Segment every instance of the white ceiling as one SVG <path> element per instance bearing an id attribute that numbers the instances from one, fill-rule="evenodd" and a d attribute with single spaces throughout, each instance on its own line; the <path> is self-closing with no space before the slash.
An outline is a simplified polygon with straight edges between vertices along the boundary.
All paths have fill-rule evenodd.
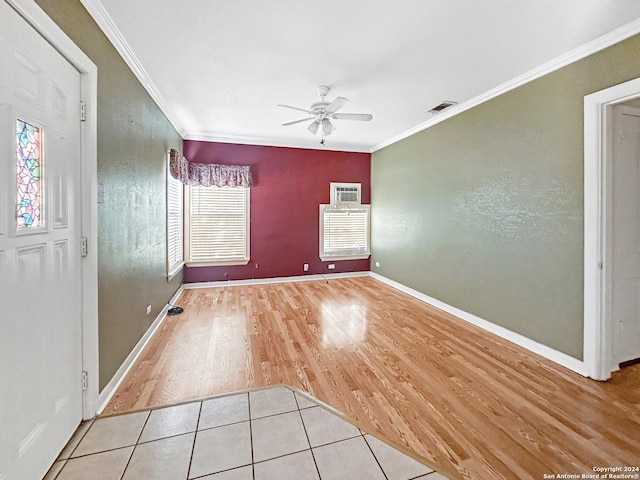
<path id="1" fill-rule="evenodd" d="M 369 152 L 408 131 L 414 131 L 433 117 L 425 111 L 446 99 L 466 104 L 513 80 L 567 54 L 604 35 L 623 37 L 640 30 L 640 0 L 324 0 L 318 1 L 288 0 L 82 0 L 184 138 L 244 143 Z M 352 102 L 340 112 L 373 113 L 372 122 L 335 120 L 336 129 L 323 146 L 306 129 L 308 122 L 286 127 L 280 124 L 305 117 L 304 113 L 277 107 L 281 103 L 307 108 L 319 98 L 316 93 L 317 85 L 331 85 L 328 101 L 342 95 Z"/>

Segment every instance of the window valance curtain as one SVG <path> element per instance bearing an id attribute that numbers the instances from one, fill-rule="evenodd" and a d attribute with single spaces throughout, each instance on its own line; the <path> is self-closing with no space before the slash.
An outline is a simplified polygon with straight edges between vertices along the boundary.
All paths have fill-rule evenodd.
<path id="1" fill-rule="evenodd" d="M 237 187 L 242 187 L 249 188 L 252 184 L 252 178 L 249 166 L 242 166 L 211 164 L 195 163 L 190 162 L 175 149 L 171 149 L 170 154 L 170 172 L 172 176 L 186 185 L 196 186 Z"/>

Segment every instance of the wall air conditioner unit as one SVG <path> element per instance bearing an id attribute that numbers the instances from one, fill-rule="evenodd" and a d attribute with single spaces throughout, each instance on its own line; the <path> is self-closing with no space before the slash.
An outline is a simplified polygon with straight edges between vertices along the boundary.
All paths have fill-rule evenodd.
<path id="1" fill-rule="evenodd" d="M 330 182 L 330 203 L 335 205 L 340 204 L 361 204 L 361 183 L 342 183 Z"/>

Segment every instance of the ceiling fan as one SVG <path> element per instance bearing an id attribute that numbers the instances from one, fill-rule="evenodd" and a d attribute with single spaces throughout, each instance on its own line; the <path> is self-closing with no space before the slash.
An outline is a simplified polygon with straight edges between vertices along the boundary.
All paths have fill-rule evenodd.
<path id="1" fill-rule="evenodd" d="M 331 102 L 326 101 L 325 98 L 331 88 L 327 86 L 318 86 L 317 93 L 322 99 L 318 102 L 313 103 L 309 109 L 300 108 L 292 106 L 280 104 L 278 106 L 304 112 L 310 116 L 301 119 L 281 124 L 284 126 L 292 125 L 310 120 L 313 120 L 307 128 L 314 136 L 322 125 L 322 137 L 330 135 L 335 128 L 331 121 L 332 119 L 339 120 L 347 120 L 370 121 L 374 116 L 370 114 L 338 113 L 336 112 L 350 102 L 346 97 L 337 97 Z"/>

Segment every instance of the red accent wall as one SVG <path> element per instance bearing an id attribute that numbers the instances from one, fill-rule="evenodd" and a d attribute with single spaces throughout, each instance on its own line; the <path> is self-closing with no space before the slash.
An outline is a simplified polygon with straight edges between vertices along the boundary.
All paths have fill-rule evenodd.
<path id="1" fill-rule="evenodd" d="M 185 267 L 184 283 L 228 280 L 281 277 L 323 273 L 370 271 L 370 259 L 324 262 L 319 259 L 319 204 L 330 203 L 330 182 L 356 182 L 362 184 L 362 203 L 370 203 L 371 154 L 278 147 L 231 144 L 186 140 L 183 144 L 183 155 L 192 162 L 251 166 L 253 181 L 250 198 L 250 237 L 251 259 L 249 264 L 241 266 L 195 267 Z M 309 263 L 309 272 L 303 272 L 303 263 Z M 328 270 L 328 263 L 335 263 L 335 270 Z"/>

